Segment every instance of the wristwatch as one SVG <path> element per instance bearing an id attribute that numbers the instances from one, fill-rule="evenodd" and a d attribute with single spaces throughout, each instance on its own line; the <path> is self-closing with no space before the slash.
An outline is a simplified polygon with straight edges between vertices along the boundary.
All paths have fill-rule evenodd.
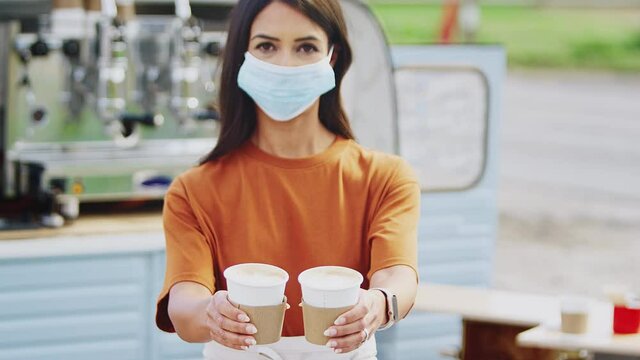
<path id="1" fill-rule="evenodd" d="M 369 290 L 378 290 L 382 292 L 386 299 L 386 309 L 388 317 L 388 322 L 380 326 L 377 330 L 385 330 L 389 328 L 393 325 L 398 321 L 398 309 L 397 298 L 395 294 L 388 289 L 382 288 L 372 288 Z"/>

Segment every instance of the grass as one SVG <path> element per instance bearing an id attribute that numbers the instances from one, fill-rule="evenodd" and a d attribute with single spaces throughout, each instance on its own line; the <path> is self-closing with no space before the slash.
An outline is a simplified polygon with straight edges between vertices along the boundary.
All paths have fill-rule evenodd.
<path id="1" fill-rule="evenodd" d="M 537 8 L 513 6 L 482 6 L 482 21 L 478 35 L 478 43 L 501 43 L 507 48 L 510 65 L 514 67 L 545 68 L 597 69 L 635 72 L 640 71 L 640 9 L 614 10 Z M 442 14 L 441 6 L 422 4 L 389 4 L 372 1 L 372 10 L 379 19 L 391 43 L 398 44 L 432 43 L 436 42 Z"/>

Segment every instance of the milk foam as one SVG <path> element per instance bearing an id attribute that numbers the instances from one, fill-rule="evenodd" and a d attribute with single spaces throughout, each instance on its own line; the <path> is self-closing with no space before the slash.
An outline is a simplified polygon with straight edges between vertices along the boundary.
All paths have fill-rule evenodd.
<path id="1" fill-rule="evenodd" d="M 230 268 L 225 271 L 225 277 L 245 286 L 253 286 L 257 287 L 268 286 L 272 286 L 284 283 L 288 280 L 288 276 L 284 271 L 272 266 L 264 264 L 241 264 Z"/>
<path id="2" fill-rule="evenodd" d="M 333 290 L 344 289 L 356 286 L 357 288 L 359 286 L 363 279 L 361 274 L 353 270 L 347 268 L 326 266 L 328 267 L 320 267 L 308 270 L 304 272 L 300 275 L 299 281 L 305 286 L 317 289 L 328 290 Z"/>

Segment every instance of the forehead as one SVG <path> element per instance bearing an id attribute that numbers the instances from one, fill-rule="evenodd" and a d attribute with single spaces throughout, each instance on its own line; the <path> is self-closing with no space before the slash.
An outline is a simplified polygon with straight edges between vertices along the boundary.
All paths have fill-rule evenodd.
<path id="1" fill-rule="evenodd" d="M 327 35 L 319 25 L 297 10 L 279 1 L 274 1 L 263 9 L 256 17 L 251 27 L 251 37 L 257 34 L 264 34 L 276 37 L 283 40 L 313 35 L 321 40 L 327 40 Z"/>

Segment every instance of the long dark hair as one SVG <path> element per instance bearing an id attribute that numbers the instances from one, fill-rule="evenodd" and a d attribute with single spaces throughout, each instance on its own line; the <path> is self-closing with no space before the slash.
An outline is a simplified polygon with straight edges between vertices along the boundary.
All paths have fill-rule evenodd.
<path id="1" fill-rule="evenodd" d="M 256 16 L 268 5 L 274 1 L 279 1 L 288 5 L 302 13 L 317 24 L 325 31 L 337 57 L 334 67 L 336 79 L 336 87 L 320 97 L 319 116 L 321 122 L 330 132 L 348 139 L 354 139 L 350 124 L 341 103 L 341 82 L 352 61 L 351 49 L 348 42 L 346 25 L 338 0 L 240 0 L 231 13 L 227 40 L 223 55 L 222 73 L 221 73 L 218 105 L 221 118 L 221 128 L 218 141 L 214 149 L 201 160 L 201 164 L 217 159 L 236 149 L 249 139 L 256 127 L 256 104 L 237 84 L 237 77 L 248 47 L 251 26 Z"/>

